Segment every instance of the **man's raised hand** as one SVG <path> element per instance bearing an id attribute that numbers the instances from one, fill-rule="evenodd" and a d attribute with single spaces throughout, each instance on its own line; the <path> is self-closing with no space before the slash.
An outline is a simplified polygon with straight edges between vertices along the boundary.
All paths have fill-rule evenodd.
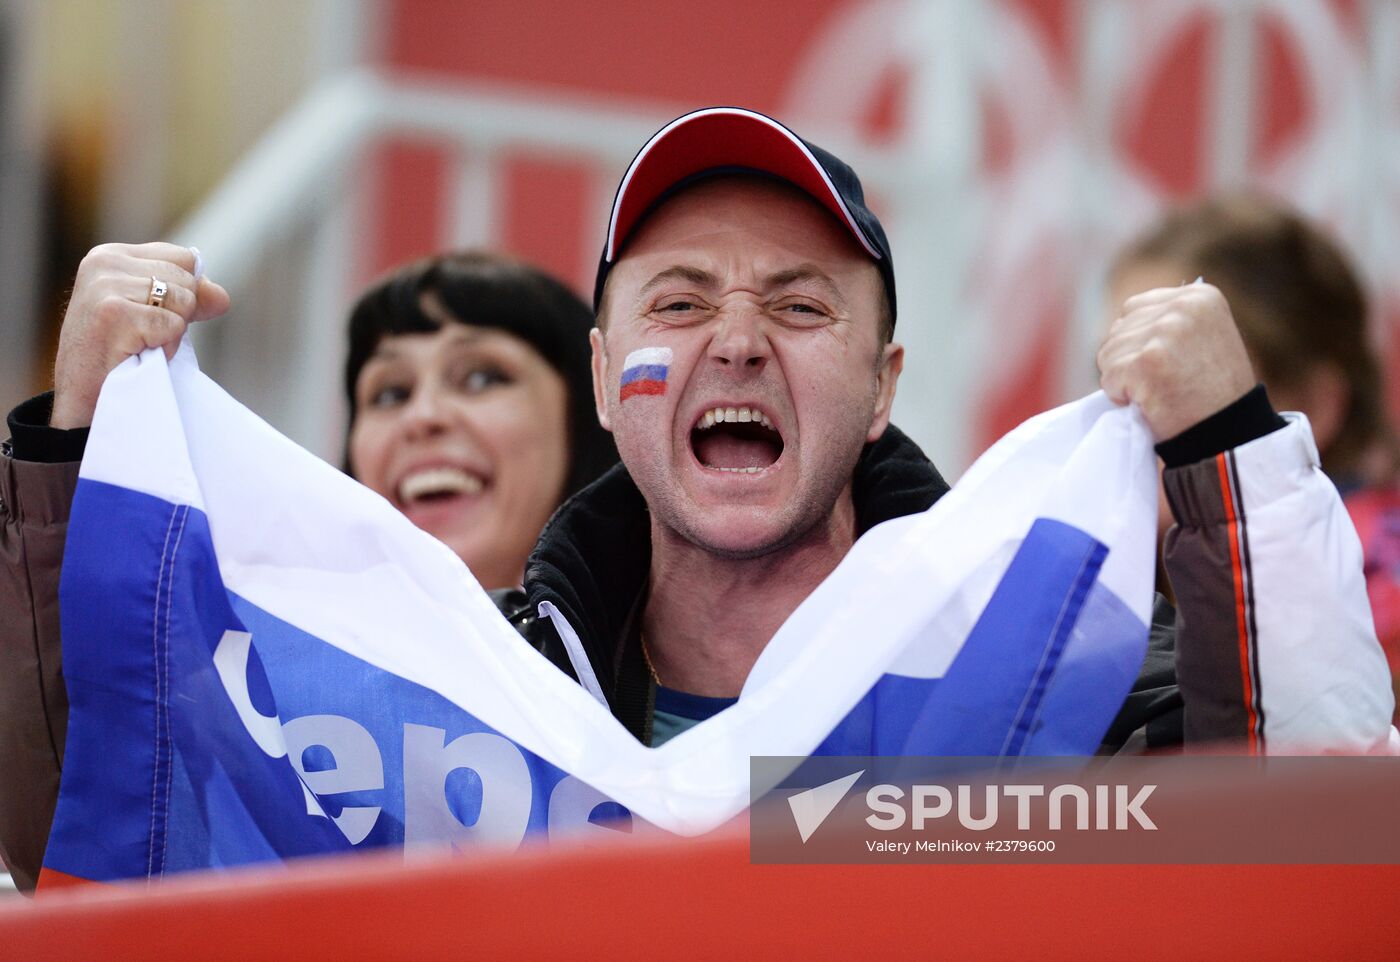
<path id="1" fill-rule="evenodd" d="M 1239 399 L 1256 384 L 1250 360 L 1225 298 L 1216 287 L 1200 282 L 1179 287 L 1154 289 L 1127 299 L 1097 355 L 1101 387 L 1116 404 L 1138 403 L 1156 441 L 1172 438 Z"/>

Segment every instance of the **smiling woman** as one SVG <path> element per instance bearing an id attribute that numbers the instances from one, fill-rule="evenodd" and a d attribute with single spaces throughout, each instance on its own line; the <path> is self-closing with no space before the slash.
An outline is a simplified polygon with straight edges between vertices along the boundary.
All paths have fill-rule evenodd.
<path id="1" fill-rule="evenodd" d="M 399 268 L 364 294 L 351 314 L 345 384 L 351 407 L 346 469 L 421 527 L 453 548 L 487 589 L 520 585 L 527 556 L 550 514 L 567 496 L 593 480 L 616 460 L 615 448 L 593 413 L 588 338 L 592 312 L 561 283 L 531 266 L 493 254 L 469 251 L 430 258 Z"/>
<path id="2" fill-rule="evenodd" d="M 376 283 L 358 301 L 349 320 L 345 385 L 352 409 L 346 469 L 455 552 L 488 590 L 522 632 L 536 613 L 520 590 L 527 559 L 548 518 L 565 498 L 604 473 L 618 458 L 610 435 L 600 427 L 593 404 L 589 335 L 593 312 L 561 283 L 533 267 L 498 255 L 464 251 L 407 264 Z M 157 346 L 173 356 L 188 324 L 220 316 L 230 307 L 229 294 L 203 274 L 199 252 L 169 244 L 102 244 L 83 258 L 69 299 L 55 370 L 55 391 L 19 405 L 8 417 L 11 441 L 0 447 L 0 772 L 0 856 L 24 891 L 35 885 L 57 796 L 68 712 L 57 596 L 69 514 L 100 389 L 108 372 L 132 355 Z"/>

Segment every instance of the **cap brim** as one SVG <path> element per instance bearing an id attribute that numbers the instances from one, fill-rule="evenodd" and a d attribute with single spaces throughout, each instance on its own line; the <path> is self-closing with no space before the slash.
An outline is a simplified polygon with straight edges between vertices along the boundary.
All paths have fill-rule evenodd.
<path id="1" fill-rule="evenodd" d="M 741 108 L 721 107 L 701 109 L 676 119 L 656 133 L 640 150 L 622 179 L 611 212 L 604 261 L 611 264 L 637 224 L 666 192 L 682 181 L 711 169 L 733 167 L 751 169 L 781 177 L 814 198 L 843 223 L 875 260 L 882 256 L 864 235 L 822 165 L 798 136 L 767 116 Z"/>

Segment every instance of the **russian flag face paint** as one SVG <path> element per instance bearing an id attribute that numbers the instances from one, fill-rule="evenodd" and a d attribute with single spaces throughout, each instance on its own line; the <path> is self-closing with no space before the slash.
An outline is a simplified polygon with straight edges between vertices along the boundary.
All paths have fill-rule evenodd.
<path id="1" fill-rule="evenodd" d="M 669 367 L 674 354 L 670 348 L 649 347 L 633 351 L 627 355 L 620 381 L 619 401 L 639 396 L 659 396 L 665 393 Z"/>

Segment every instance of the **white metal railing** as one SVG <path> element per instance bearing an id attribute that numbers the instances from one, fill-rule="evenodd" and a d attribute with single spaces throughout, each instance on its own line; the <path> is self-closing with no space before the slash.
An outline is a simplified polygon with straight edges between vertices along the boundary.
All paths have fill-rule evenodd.
<path id="1" fill-rule="evenodd" d="M 285 433 L 330 460 L 339 456 L 340 442 L 338 378 L 356 230 L 354 181 L 367 148 L 388 139 L 436 140 L 460 152 L 453 196 L 442 200 L 453 212 L 442 247 L 490 244 L 498 237 L 498 168 L 511 157 L 529 153 L 582 161 L 597 171 L 592 232 L 583 242 L 589 253 L 600 243 L 617 178 L 645 139 L 675 114 L 670 108 L 630 107 L 566 98 L 539 98 L 428 79 L 391 79 L 362 69 L 323 81 L 272 127 L 201 206 L 172 232 L 176 243 L 199 246 L 213 275 L 239 302 L 252 300 L 261 317 L 243 314 L 213 335 L 205 328 L 192 335 L 204 363 Z M 868 186 L 889 196 L 900 193 L 916 172 L 892 152 L 864 146 L 834 132 L 820 138 L 859 169 Z M 293 318 L 268 316 L 285 298 L 256 303 L 258 279 L 272 257 L 302 264 L 303 286 Z M 270 351 L 256 342 L 277 337 L 288 349 Z M 295 338 L 275 328 L 291 322 L 297 326 Z M 577 281 L 589 280 L 582 264 Z"/>
<path id="2" fill-rule="evenodd" d="M 365 147 L 375 140 L 397 136 L 440 139 L 486 157 L 505 151 L 527 151 L 599 162 L 613 183 L 641 144 L 675 112 L 662 108 L 620 108 L 615 104 L 532 98 L 457 84 L 419 80 L 390 80 L 369 71 L 356 71 L 322 82 L 277 123 L 174 234 L 176 243 L 195 243 L 219 265 L 221 276 L 234 288 L 241 286 L 255 269 L 269 243 L 291 234 L 299 219 L 315 215 L 340 190 Z M 896 190 L 915 173 L 890 151 L 864 146 L 830 132 L 820 139 L 840 152 L 877 189 Z"/>

